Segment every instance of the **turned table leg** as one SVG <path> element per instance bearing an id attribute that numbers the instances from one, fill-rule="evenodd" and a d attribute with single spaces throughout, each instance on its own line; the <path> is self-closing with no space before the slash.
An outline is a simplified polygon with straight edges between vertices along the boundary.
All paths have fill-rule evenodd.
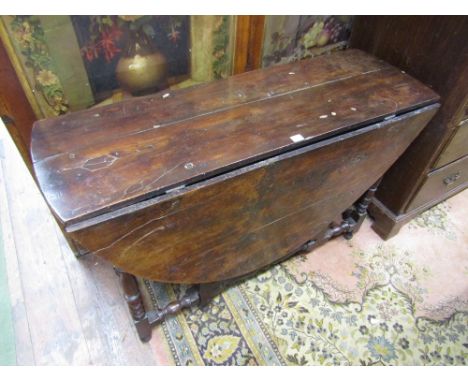
<path id="1" fill-rule="evenodd" d="M 205 289 L 207 288 L 200 286 L 195 286 L 188 289 L 183 297 L 170 303 L 162 309 L 155 309 L 146 311 L 136 277 L 117 268 L 114 268 L 119 278 L 129 310 L 139 337 L 142 342 L 147 342 L 151 339 L 152 327 L 157 324 L 161 323 L 167 316 L 174 315 L 183 309 L 199 304 L 201 300 L 206 304 L 213 296 L 213 292 Z M 201 299 L 200 295 L 200 290 L 203 291 Z"/>
<path id="2" fill-rule="evenodd" d="M 150 324 L 153 325 L 161 323 L 167 316 L 174 315 L 181 311 L 182 309 L 191 307 L 199 304 L 200 302 L 199 286 L 193 286 L 187 290 L 184 296 L 175 301 L 171 302 L 162 309 L 157 309 L 149 311 L 147 314 L 148 319 Z"/>
<path id="3" fill-rule="evenodd" d="M 230 282 L 223 282 L 197 285 L 188 289 L 183 296 L 176 300 L 171 302 L 162 309 L 154 309 L 147 312 L 144 306 L 138 284 L 135 276 L 120 270 L 116 268 L 128 307 L 141 341 L 146 342 L 151 339 L 151 334 L 152 326 L 161 323 L 167 316 L 174 315 L 181 311 L 182 309 L 191 307 L 198 304 L 205 305 L 228 286 Z M 297 250 L 309 251 L 334 237 L 342 234 L 345 238 L 350 239 L 354 233 L 359 229 L 367 214 L 367 209 L 377 189 L 380 180 L 372 186 L 352 207 L 343 213 L 343 219 L 341 223 L 337 225 L 332 225 L 322 233 L 321 238 L 308 241 Z M 290 253 L 281 260 L 283 260 L 292 255 L 294 253 Z M 246 278 L 246 275 L 237 279 L 240 280 Z"/>
<path id="4" fill-rule="evenodd" d="M 342 222 L 338 225 L 332 225 L 325 234 L 322 241 L 326 241 L 339 235 L 343 235 L 345 239 L 350 240 L 355 232 L 357 232 L 365 219 L 367 215 L 367 210 L 380 182 L 380 178 L 372 187 L 368 189 L 364 195 L 349 209 L 344 212 Z"/>
<path id="5" fill-rule="evenodd" d="M 148 342 L 151 338 L 151 326 L 148 319 L 139 288 L 136 278 L 132 275 L 116 269 L 116 272 L 119 277 L 121 286 L 123 290 L 125 299 L 126 301 L 135 326 L 139 337 L 142 342 Z"/>
<path id="6" fill-rule="evenodd" d="M 376 192 L 380 182 L 380 178 L 357 202 L 351 212 L 349 216 L 353 219 L 354 223 L 349 231 L 344 233 L 344 237 L 348 240 L 352 238 L 353 234 L 358 231 L 366 217 L 368 213 L 368 208 L 372 200 L 372 199 Z"/>

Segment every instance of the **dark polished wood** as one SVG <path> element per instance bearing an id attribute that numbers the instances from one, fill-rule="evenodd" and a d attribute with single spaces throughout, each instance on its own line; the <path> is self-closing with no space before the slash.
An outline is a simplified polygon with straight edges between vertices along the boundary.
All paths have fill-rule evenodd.
<path id="1" fill-rule="evenodd" d="M 464 133 L 462 122 L 466 117 L 468 101 L 468 45 L 465 40 L 468 35 L 468 16 L 360 16 L 355 19 L 350 42 L 351 47 L 365 50 L 404 70 L 411 75 L 428 85 L 441 95 L 442 105 L 438 113 L 409 148 L 390 169 L 384 177 L 375 198 L 380 202 L 372 206 L 372 215 L 386 217 L 385 219 L 376 218 L 374 228 L 378 233 L 389 232 L 394 236 L 400 227 L 418 212 L 425 211 L 414 201 L 423 200 L 417 196 L 423 188 L 429 173 L 468 154 L 468 145 L 463 141 Z M 443 200 L 440 194 L 435 194 L 432 203 L 425 203 L 426 209 Z M 454 194 L 447 188 L 446 197 Z M 393 221 L 394 228 L 390 228 L 389 219 Z M 381 206 L 385 206 L 385 210 L 375 211 Z M 391 235 L 380 235 L 387 239 Z"/>
<path id="2" fill-rule="evenodd" d="M 436 110 L 435 105 L 393 119 L 292 151 L 195 184 L 68 227 L 69 236 L 86 248 L 130 273 L 157 281 L 183 283 L 206 283 L 238 277 L 271 263 L 311 239 L 331 222 L 335 216 L 348 208 L 382 175 L 417 135 Z"/>
<path id="3" fill-rule="evenodd" d="M 339 234 L 343 234 L 346 239 L 351 239 L 354 233 L 358 231 L 364 220 L 367 215 L 368 208 L 377 189 L 380 183 L 381 179 L 379 179 L 355 204 L 352 209 L 345 211 L 343 223 L 348 223 L 345 228 L 339 227 L 340 229 Z"/>
<path id="4" fill-rule="evenodd" d="M 4 46 L 0 39 L 0 117 L 3 121 L 20 152 L 23 159 L 27 165 L 29 170 L 32 170 L 30 154 L 30 147 L 31 133 L 33 124 L 37 119 L 17 77 Z"/>
<path id="5" fill-rule="evenodd" d="M 116 272 L 120 279 L 121 286 L 124 293 L 124 297 L 126 301 L 140 340 L 147 343 L 151 337 L 151 327 L 146 312 L 136 278 L 132 275 L 115 268 Z"/>
<path id="6" fill-rule="evenodd" d="M 100 110 L 90 110 L 36 123 L 33 132 L 32 152 L 37 179 L 45 196 L 56 215 L 66 226 L 165 192 L 175 187 L 196 182 L 200 180 L 318 140 L 362 126 L 365 121 L 369 123 L 438 100 L 436 94 L 407 75 L 358 51 L 351 50 L 324 57 L 247 73 L 214 83 L 152 96 L 105 107 Z M 296 144 L 290 138 L 300 133 L 304 139 Z"/>
<path id="7" fill-rule="evenodd" d="M 144 342 L 151 340 L 151 334 L 150 327 L 159 324 L 168 316 L 175 315 L 185 308 L 189 308 L 196 305 L 204 306 L 210 302 L 214 297 L 233 285 L 237 284 L 254 275 L 265 270 L 265 268 L 260 268 L 255 271 L 233 279 L 205 284 L 194 285 L 188 288 L 183 296 L 169 303 L 162 308 L 156 306 L 147 312 L 141 300 L 137 282 L 134 276 L 124 273 L 116 269 L 116 272 L 120 275 L 122 284 L 124 288 L 126 300 L 140 338 Z M 300 247 L 287 254 L 275 262 L 283 261 L 292 256 L 300 252 L 308 252 L 323 244 L 336 236 L 343 235 L 348 239 L 352 238 L 352 234 L 358 230 L 367 214 L 367 208 L 379 184 L 379 180 L 350 208 L 343 213 L 341 222 L 337 224 L 333 223 L 326 229 L 317 236 L 317 239 L 309 240 Z"/>
<path id="8" fill-rule="evenodd" d="M 468 155 L 467 155 L 443 167 L 430 172 L 424 182 L 421 188 L 416 195 L 409 206 L 409 210 L 429 203 L 430 201 L 440 199 L 445 194 L 450 192 L 455 189 L 464 189 L 468 184 Z"/>
<path id="9" fill-rule="evenodd" d="M 459 126 L 439 157 L 435 165 L 435 168 L 439 168 L 444 166 L 457 160 L 467 155 L 468 137 L 468 121 Z"/>
<path id="10" fill-rule="evenodd" d="M 164 320 L 167 316 L 171 315 L 175 315 L 183 309 L 196 305 L 200 303 L 200 298 L 199 294 L 198 287 L 192 287 L 186 291 L 186 293 L 181 298 L 168 304 L 164 308 L 150 311 L 147 316 L 150 324 L 154 325 L 158 324 Z"/>
<path id="11" fill-rule="evenodd" d="M 233 74 L 239 74 L 248 71 L 261 68 L 262 51 L 264 36 L 265 16 L 258 16 L 246 15 L 244 16 L 236 16 L 236 36 L 234 56 Z"/>
<path id="12" fill-rule="evenodd" d="M 300 62 L 242 74 L 225 80 L 188 89 L 168 92 L 36 123 L 33 130 L 32 153 L 37 180 L 50 207 L 70 241 L 119 267 L 127 301 L 141 338 L 147 339 L 148 327 L 188 306 L 205 303 L 227 283 L 245 277 L 285 259 L 300 250 L 310 250 L 339 234 L 351 237 L 362 223 L 377 182 L 422 130 L 438 109 L 438 95 L 405 73 L 360 51 L 350 50 Z M 199 285 L 179 300 L 155 311 L 145 312 L 133 275 L 161 282 Z"/>

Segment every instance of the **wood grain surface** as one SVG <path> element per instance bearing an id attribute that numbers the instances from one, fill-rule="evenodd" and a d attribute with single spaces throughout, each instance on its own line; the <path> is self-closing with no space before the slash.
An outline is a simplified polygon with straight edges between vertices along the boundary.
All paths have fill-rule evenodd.
<path id="1" fill-rule="evenodd" d="M 0 117 L 3 121 L 13 139 L 30 171 L 32 171 L 32 166 L 30 154 L 30 150 L 31 132 L 33 124 L 37 119 L 18 78 L 14 68 L 10 60 L 6 49 L 0 38 Z"/>
<path id="2" fill-rule="evenodd" d="M 466 43 L 468 34 L 468 16 L 459 16 L 417 15 L 393 17 L 388 14 L 378 16 L 359 16 L 354 20 L 350 43 L 352 47 L 364 50 L 404 70 L 436 91 L 441 97 L 441 108 L 421 134 L 391 169 L 387 172 L 378 189 L 376 198 L 400 220 L 404 216 L 416 216 L 409 207 L 424 183 L 427 175 L 433 169 L 440 166 L 437 163 L 439 156 L 455 133 L 466 103 L 468 102 L 468 44 Z M 433 205 L 441 201 L 436 198 Z"/>
<path id="3" fill-rule="evenodd" d="M 247 274 L 267 265 L 296 250 L 328 226 L 333 219 L 347 208 L 375 182 L 401 154 L 434 114 L 439 105 L 432 105 L 398 117 L 282 154 L 161 196 L 68 227 L 69 234 L 83 246 L 127 272 L 154 280 L 175 283 L 206 283 L 229 279 Z"/>
<path id="4" fill-rule="evenodd" d="M 400 71 L 360 51 L 351 50 L 331 55 L 247 73 L 224 80 L 188 89 L 167 92 L 102 108 L 75 113 L 59 118 L 37 122 L 33 128 L 32 154 L 36 176 L 45 197 L 58 219 L 66 226 L 154 197 L 176 187 L 184 186 L 335 135 L 435 102 L 439 98 L 434 92 Z M 291 137 L 300 137 L 296 143 Z"/>
<path id="5" fill-rule="evenodd" d="M 146 365 L 168 364 L 169 360 L 160 358 L 154 346 L 143 345 L 139 340 L 126 305 L 122 303 L 123 296 L 111 264 L 96 256 L 89 255 L 77 261 L 54 220 L 44 200 L 12 140 L 4 128 L 0 128 L 0 139 L 5 149 L 5 157 L 0 159 L 0 227 L 3 231 L 12 314 L 15 334 L 16 360 L 17 365 Z M 164 335 L 161 328 L 153 331 L 153 343 L 162 342 Z"/>

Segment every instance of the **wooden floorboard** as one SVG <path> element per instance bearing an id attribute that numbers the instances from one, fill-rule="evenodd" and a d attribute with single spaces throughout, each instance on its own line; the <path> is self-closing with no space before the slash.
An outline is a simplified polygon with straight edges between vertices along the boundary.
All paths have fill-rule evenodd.
<path id="1" fill-rule="evenodd" d="M 6 154 L 4 170 L 4 175 L 8 180 L 6 189 L 14 238 L 17 250 L 17 255 L 33 348 L 36 364 L 40 365 L 49 364 L 70 364 L 85 365 L 90 363 L 89 354 L 71 289 L 60 254 L 60 248 L 55 233 L 54 223 L 39 199 L 32 180 L 23 173 L 23 164 L 12 155 L 12 150 L 6 145 Z"/>
<path id="2" fill-rule="evenodd" d="M 146 345 L 141 343 L 131 322 L 130 316 L 119 287 L 117 278 L 111 265 L 92 255 L 85 256 L 78 261 L 74 256 L 66 241 L 57 227 L 57 234 L 60 239 L 63 258 L 65 262 L 77 305 L 85 335 L 88 341 L 89 350 L 94 364 L 117 365 L 146 365 L 154 363 L 154 358 L 150 348 Z"/>
<path id="3" fill-rule="evenodd" d="M 15 328 L 17 363 L 21 365 L 154 365 L 156 361 L 151 347 L 139 341 L 118 285 L 118 280 L 109 264 L 92 256 L 76 259 L 49 211 L 38 189 L 10 139 L 3 128 L 0 134 L 4 146 L 5 158 L 1 160 L 0 213 L 5 240 L 8 276 Z"/>
<path id="4" fill-rule="evenodd" d="M 6 179 L 3 173 L 4 160 L 0 159 L 0 222 L 2 227 L 7 275 L 12 313 L 12 318 L 15 335 L 16 359 L 17 365 L 35 365 L 34 353 L 33 353 L 31 337 L 24 298 L 23 289 L 20 274 L 16 248 L 11 225 L 10 214 L 6 190 Z"/>

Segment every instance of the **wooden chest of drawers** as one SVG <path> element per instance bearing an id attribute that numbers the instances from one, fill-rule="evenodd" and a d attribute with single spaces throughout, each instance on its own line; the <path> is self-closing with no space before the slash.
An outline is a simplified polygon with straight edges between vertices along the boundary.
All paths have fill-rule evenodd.
<path id="1" fill-rule="evenodd" d="M 353 235 L 364 218 L 374 185 L 424 127 L 438 108 L 438 95 L 401 71 L 360 51 L 350 50 L 318 58 L 243 74 L 224 80 L 183 90 L 170 91 L 113 105 L 37 122 L 33 128 L 32 155 L 36 177 L 45 198 L 70 242 L 83 251 L 90 251 L 112 262 L 119 270 L 126 296 L 141 338 L 145 340 L 150 336 L 149 326 L 184 307 L 208 299 L 224 282 L 244 277 L 303 249 L 310 249 L 339 234 Z M 144 312 L 133 275 L 161 282 L 197 284 L 187 296 L 160 311 Z"/>
<path id="2" fill-rule="evenodd" d="M 468 34 L 468 17 L 464 16 L 362 16 L 355 19 L 351 40 L 351 46 L 365 50 L 397 66 L 434 89 L 441 97 L 441 106 L 436 115 L 424 130 L 385 175 L 370 207 L 370 213 L 374 219 L 373 228 L 382 237 L 386 239 L 396 234 L 402 226 L 421 213 L 447 198 L 468 187 L 468 46 L 466 42 Z"/>

